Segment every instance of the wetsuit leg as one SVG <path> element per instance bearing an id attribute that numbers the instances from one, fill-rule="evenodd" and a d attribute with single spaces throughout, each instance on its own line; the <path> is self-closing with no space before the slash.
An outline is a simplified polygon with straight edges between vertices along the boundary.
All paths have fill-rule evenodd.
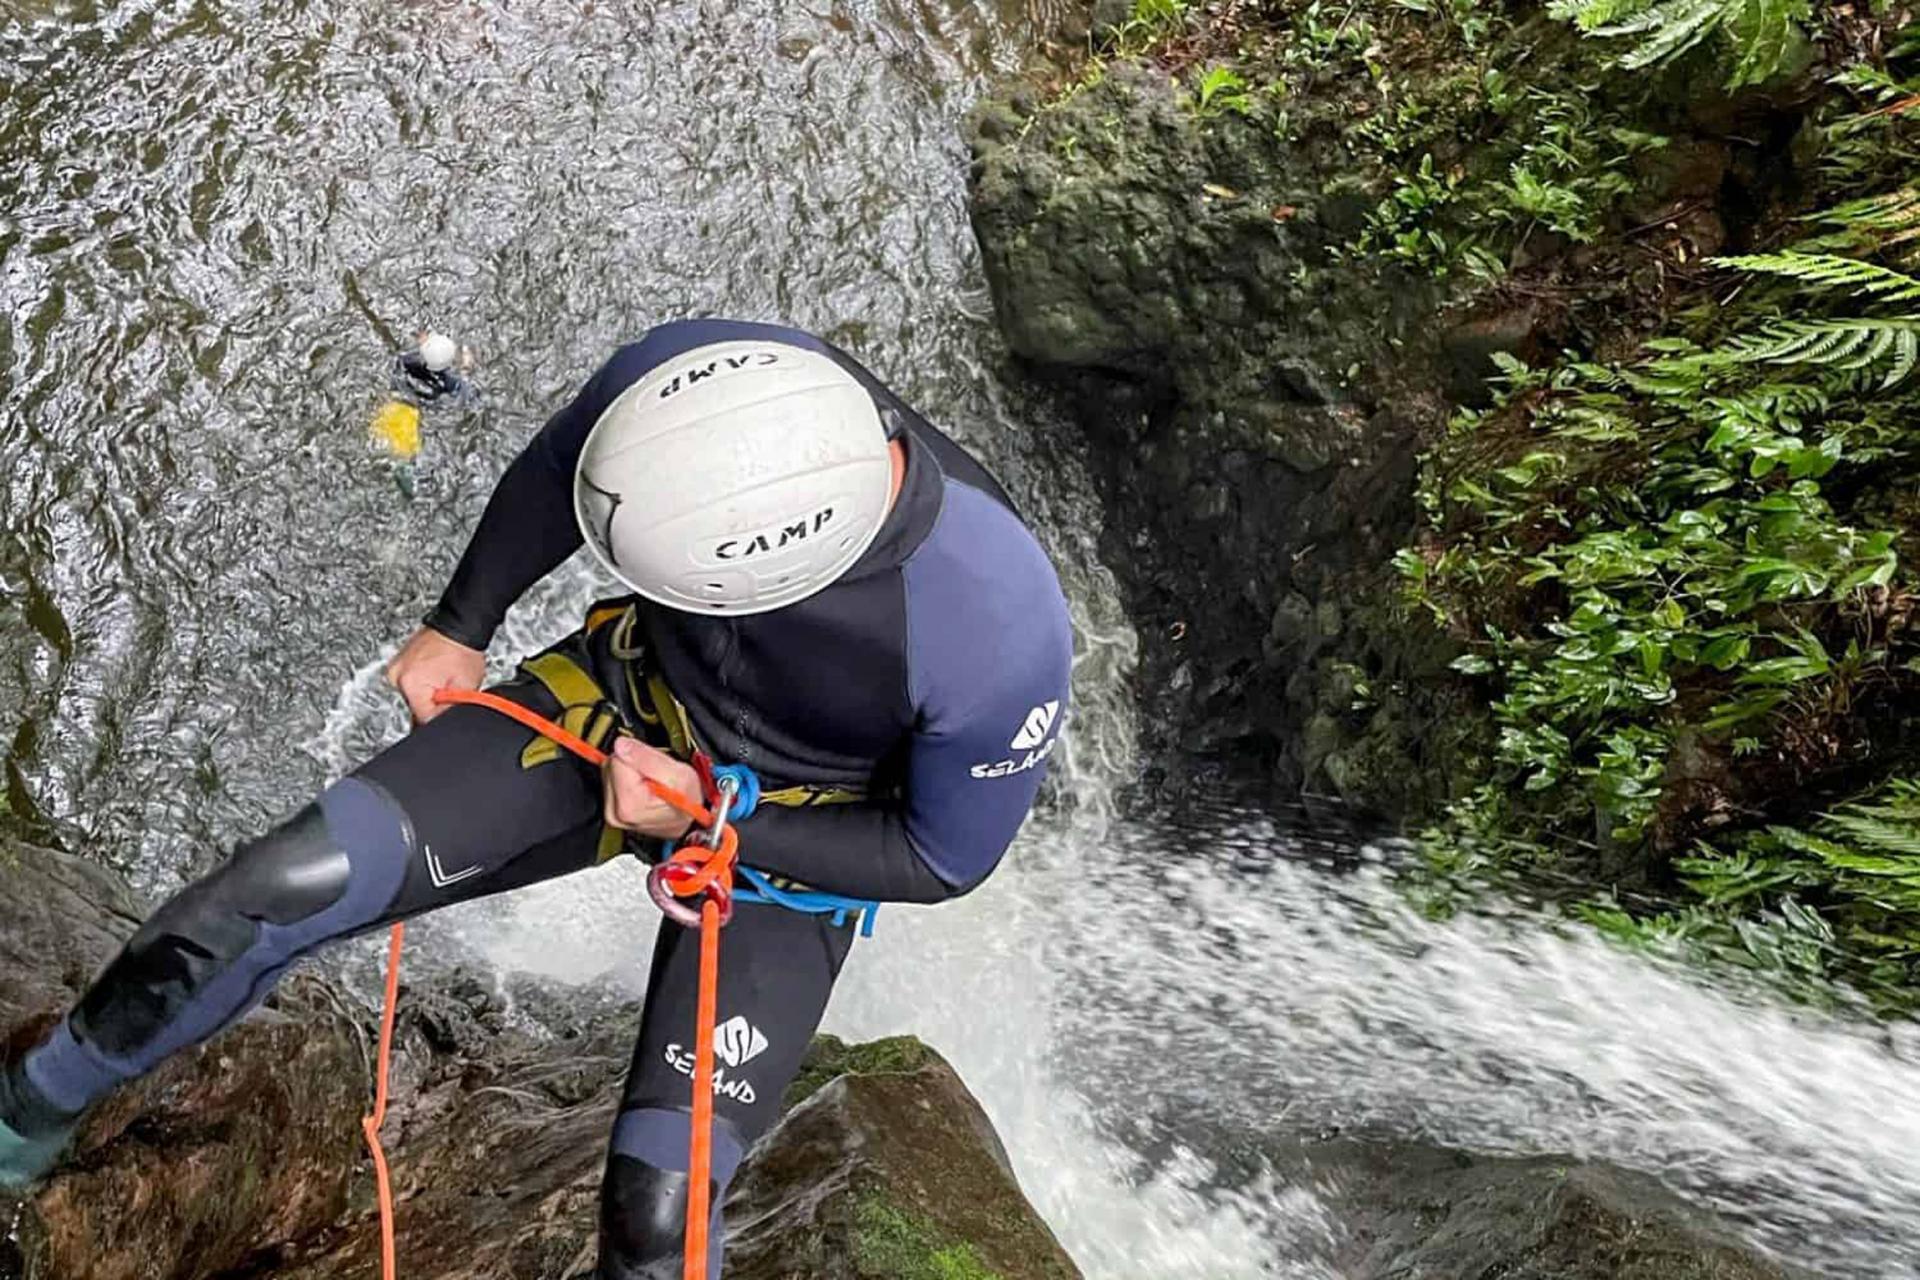
<path id="1" fill-rule="evenodd" d="M 290 964 L 325 943 L 402 917 L 576 870 L 595 863 L 602 833 L 599 773 L 569 757 L 523 768 L 522 753 L 533 735 L 506 718 L 481 708 L 453 707 L 382 753 L 269 834 L 239 848 L 228 862 L 174 896 L 148 920 L 45 1042 L 8 1069 L 15 1106 L 0 1121 L 22 1132 L 53 1130 L 118 1085 L 150 1070 L 171 1054 L 209 1037 L 260 1001 Z M 550 716 L 558 707 L 543 686 L 523 679 L 497 690 Z"/>
<path id="2" fill-rule="evenodd" d="M 741 904 L 722 935 L 715 1075 L 710 1275 L 718 1277 L 723 1240 L 720 1207 L 727 1185 L 753 1142 L 778 1118 L 783 1093 L 798 1071 L 853 939 L 853 927 L 763 904 Z M 681 1280 L 683 1258 L 699 943 L 698 932 L 663 924 L 654 956 L 642 1025 L 613 1135 L 601 1204 L 600 1280 Z"/>

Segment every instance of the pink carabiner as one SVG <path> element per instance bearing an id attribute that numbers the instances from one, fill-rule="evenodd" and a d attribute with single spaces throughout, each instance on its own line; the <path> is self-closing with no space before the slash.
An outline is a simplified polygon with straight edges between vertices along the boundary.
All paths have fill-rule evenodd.
<path id="1" fill-rule="evenodd" d="M 664 862 L 653 867 L 647 877 L 647 889 L 653 902 L 668 918 L 684 927 L 698 929 L 702 925 L 701 912 L 695 900 L 679 897 L 669 885 L 675 879 L 685 881 L 698 874 L 698 870 L 684 864 Z M 707 886 L 706 895 L 714 899 L 720 910 L 719 923 L 723 926 L 730 922 L 733 911 L 732 893 L 716 882 Z"/>

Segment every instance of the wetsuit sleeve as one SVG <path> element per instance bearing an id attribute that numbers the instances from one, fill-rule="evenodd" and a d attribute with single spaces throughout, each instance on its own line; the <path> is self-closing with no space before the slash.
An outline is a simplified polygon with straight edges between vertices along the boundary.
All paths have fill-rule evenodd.
<path id="1" fill-rule="evenodd" d="M 573 512 L 572 479 L 579 455 L 594 423 L 632 377 L 621 377 L 628 348 L 597 372 L 572 401 L 552 416 L 511 464 L 494 489 L 480 521 L 441 598 L 424 619 L 425 625 L 460 643 L 484 651 L 510 606 L 530 587 L 578 549 L 583 540 Z"/>
<path id="2" fill-rule="evenodd" d="M 914 850 L 907 836 L 905 805 L 858 804 L 799 808 L 764 807 L 742 827 L 743 860 L 756 868 L 803 882 L 811 888 L 867 901 L 933 903 L 955 896 L 969 887 L 946 883 Z"/>
<path id="3" fill-rule="evenodd" d="M 908 753 L 905 798 L 895 805 L 762 810 L 744 829 L 748 862 L 832 892 L 881 901 L 935 902 L 975 888 L 996 867 L 1034 803 L 1065 717 L 1073 651 L 1067 605 L 1045 554 L 1005 508 L 966 486 L 951 485 L 941 523 L 905 568 L 910 686 L 918 718 Z"/>

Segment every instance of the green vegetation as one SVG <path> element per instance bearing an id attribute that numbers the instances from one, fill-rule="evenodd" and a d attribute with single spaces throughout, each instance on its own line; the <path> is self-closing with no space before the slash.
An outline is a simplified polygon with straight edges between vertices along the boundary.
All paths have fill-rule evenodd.
<path id="1" fill-rule="evenodd" d="M 1181 30 L 1193 15 L 1191 0 L 1135 0 L 1130 17 L 1112 33 L 1112 43 L 1121 47 L 1142 48 L 1174 32 Z"/>
<path id="2" fill-rule="evenodd" d="M 1224 66 L 1216 66 L 1204 74 L 1199 81 L 1197 110 L 1203 118 L 1231 111 L 1236 114 L 1247 115 L 1252 112 L 1252 99 L 1246 91 L 1246 82 L 1236 71 Z"/>
<path id="3" fill-rule="evenodd" d="M 1638 70 L 1673 61 L 1716 37 L 1726 45 L 1731 64 L 1728 87 L 1759 85 L 1780 75 L 1806 54 L 1805 23 L 1810 16 L 1809 0 L 1554 0 L 1548 7 L 1554 17 L 1572 21 L 1587 34 L 1630 42 L 1618 58 L 1624 69 Z"/>
<path id="4" fill-rule="evenodd" d="M 1920 280 L 1908 271 L 1920 236 L 1902 77 L 1866 63 L 1832 76 L 1853 103 L 1823 120 L 1820 172 L 1880 193 L 1779 223 L 1780 249 L 1727 257 L 1622 359 L 1601 362 L 1570 353 L 1537 369 L 1509 360 L 1493 407 L 1461 414 L 1424 464 L 1421 539 L 1397 560 L 1411 600 L 1468 648 L 1455 669 L 1484 682 L 1499 736 L 1474 785 L 1424 840 L 1442 886 L 1494 880 L 1538 885 L 1565 871 L 1583 916 L 1624 941 L 1686 946 L 1818 990 L 1837 977 L 1889 1010 L 1911 1008 L 1920 994 L 1920 700 L 1920 639 L 1913 633 L 1916 478 L 1920 476 Z M 1603 38 L 1639 37 L 1613 54 L 1629 69 L 1676 57 L 1715 36 L 1739 86 L 1776 74 L 1807 15 L 1804 5 L 1701 3 L 1555 6 Z M 1619 890 L 1597 898 L 1585 887 L 1604 874 Z"/>
<path id="5" fill-rule="evenodd" d="M 1347 154 L 1328 167 L 1380 196 L 1364 230 L 1344 249 L 1348 260 L 1388 259 L 1435 276 L 1491 281 L 1506 272 L 1503 252 L 1539 227 L 1583 243 L 1597 238 L 1618 198 L 1632 189 L 1629 172 L 1635 156 L 1663 145 L 1666 139 L 1607 115 L 1603 57 L 1561 25 L 1531 21 L 1524 6 L 1480 0 L 1289 0 L 1228 0 L 1202 5 L 1182 0 L 1137 0 L 1130 18 L 1109 30 L 1049 98 L 1058 107 L 1102 81 L 1120 60 L 1155 64 L 1183 84 L 1192 112 L 1210 127 L 1254 130 L 1283 142 L 1330 139 Z"/>
<path id="6" fill-rule="evenodd" d="M 947 1240 L 935 1227 L 892 1205 L 876 1194 L 860 1200 L 855 1227 L 854 1258 L 862 1276 L 886 1277 L 890 1280 L 998 1280 L 999 1273 L 990 1269 L 967 1243 Z"/>
<path id="7" fill-rule="evenodd" d="M 1173 77 L 1218 173 L 1201 186 L 1239 233 L 1265 209 L 1299 264 L 1289 284 L 1300 295 L 1438 297 L 1505 350 L 1491 404 L 1459 413 L 1423 459 L 1417 530 L 1395 562 L 1418 635 L 1376 645 L 1402 655 L 1452 642 L 1462 683 L 1487 710 L 1484 739 L 1462 725 L 1429 726 L 1390 661 L 1328 664 L 1322 675 L 1340 694 L 1300 729 L 1324 776 L 1392 768 L 1408 733 L 1455 798 L 1424 834 L 1429 900 L 1442 906 L 1491 881 L 1554 899 L 1622 941 L 1705 952 L 1817 991 L 1840 979 L 1891 1010 L 1920 1004 L 1920 639 L 1915 639 L 1920 493 L 1920 37 L 1890 5 L 1816 6 L 1801 0 L 1145 0 L 1091 52 L 1084 85 L 1127 58 Z M 1361 400 L 1408 384 L 1354 364 L 1341 381 Z M 1347 628 L 1395 629 L 1356 607 Z"/>

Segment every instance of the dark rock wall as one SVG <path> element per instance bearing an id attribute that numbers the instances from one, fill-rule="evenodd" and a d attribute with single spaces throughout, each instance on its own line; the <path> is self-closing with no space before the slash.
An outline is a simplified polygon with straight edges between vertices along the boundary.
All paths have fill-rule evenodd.
<path id="1" fill-rule="evenodd" d="M 973 216 L 1000 324 L 1016 356 L 1059 387 L 1085 427 L 1109 498 L 1107 553 L 1128 586 L 1142 637 L 1148 747 L 1161 762 L 1196 755 L 1393 811 L 1413 806 L 1426 782 L 1403 767 L 1407 755 L 1453 750 L 1424 731 L 1447 718 L 1429 679 L 1452 655 L 1398 623 L 1383 565 L 1411 529 L 1416 444 L 1436 431 L 1445 414 L 1434 285 L 1421 276 L 1357 267 L 1329 270 L 1329 251 L 1355 230 L 1368 202 L 1329 191 L 1328 159 L 1234 118 L 1203 123 L 1164 73 L 1122 63 L 1090 87 L 1044 105 L 1023 88 L 980 108 L 973 121 Z M 1393 708 L 1373 704 L 1395 687 L 1407 691 Z M 1491 333 L 1486 348 L 1511 345 L 1510 335 Z M 1382 750 L 1397 767 L 1375 768 Z"/>
<path id="2" fill-rule="evenodd" d="M 1356 1275 L 1404 1280 L 1454 1280 L 1458 1277 L 1500 1277 L 1504 1280 L 1786 1280 L 1803 1274 L 1758 1258 L 1730 1244 L 1715 1228 L 1651 1179 L 1611 1168 L 1558 1161 L 1487 1158 L 1416 1146 L 1333 1142 L 1312 1151 L 1310 1161 L 1341 1199 L 1350 1234 L 1339 1260 Z"/>

